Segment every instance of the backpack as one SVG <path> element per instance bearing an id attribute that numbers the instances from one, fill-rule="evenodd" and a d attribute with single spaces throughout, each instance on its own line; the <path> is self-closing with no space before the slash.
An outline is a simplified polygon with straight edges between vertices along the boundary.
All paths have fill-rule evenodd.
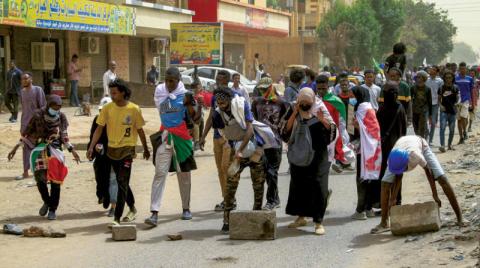
<path id="1" fill-rule="evenodd" d="M 315 123 L 319 122 L 317 118 L 313 117 L 304 123 L 298 116 L 295 128 L 289 141 L 288 146 L 287 158 L 291 164 L 301 167 L 305 167 L 310 165 L 314 157 L 315 151 L 312 146 L 313 145 L 309 127 Z"/>

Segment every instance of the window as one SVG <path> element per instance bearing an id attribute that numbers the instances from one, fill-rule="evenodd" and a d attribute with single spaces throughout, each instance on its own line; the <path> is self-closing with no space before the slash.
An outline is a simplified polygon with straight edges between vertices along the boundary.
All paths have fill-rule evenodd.
<path id="1" fill-rule="evenodd" d="M 214 74 L 214 70 L 212 69 L 203 68 L 199 68 L 198 71 L 198 76 L 201 77 L 211 79 L 215 79 Z M 193 73 L 192 74 L 193 76 Z"/>
<path id="2" fill-rule="evenodd" d="M 248 3 L 252 5 L 255 5 L 255 0 L 248 0 Z"/>

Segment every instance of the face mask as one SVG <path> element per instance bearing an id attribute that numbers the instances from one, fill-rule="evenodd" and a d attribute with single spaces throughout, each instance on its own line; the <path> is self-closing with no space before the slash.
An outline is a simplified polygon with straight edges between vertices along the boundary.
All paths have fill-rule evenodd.
<path id="1" fill-rule="evenodd" d="M 350 98 L 349 100 L 349 104 L 353 106 L 355 106 L 357 104 L 357 100 L 354 98 Z"/>
<path id="2" fill-rule="evenodd" d="M 305 111 L 309 111 L 311 109 L 312 105 L 310 104 L 301 104 L 300 107 L 301 110 Z"/>
<path id="3" fill-rule="evenodd" d="M 51 108 L 50 109 L 49 107 L 48 112 L 52 117 L 57 117 L 59 115 L 59 111 L 55 110 Z"/>

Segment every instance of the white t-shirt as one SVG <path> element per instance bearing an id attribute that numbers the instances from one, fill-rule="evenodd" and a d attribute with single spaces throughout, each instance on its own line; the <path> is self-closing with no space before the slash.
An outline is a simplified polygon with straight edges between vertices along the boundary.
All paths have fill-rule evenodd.
<path id="1" fill-rule="evenodd" d="M 435 79 L 430 78 L 426 81 L 426 85 L 431 89 L 432 101 L 432 105 L 438 105 L 438 91 L 443 85 L 443 81 L 441 78 L 437 77 L 435 77 Z"/>
<path id="2" fill-rule="evenodd" d="M 370 102 L 375 110 L 376 111 L 378 111 L 379 107 L 378 101 L 379 95 L 380 97 L 381 88 L 374 84 L 373 83 L 371 87 L 369 87 L 365 84 L 364 84 L 361 86 L 369 90 L 370 96 Z"/>
<path id="3" fill-rule="evenodd" d="M 423 150 L 429 146 L 426 140 L 418 136 L 411 135 L 409 136 L 404 136 L 397 140 L 392 150 L 397 149 L 406 150 L 409 154 L 409 158 L 408 167 L 407 171 L 412 171 L 418 164 L 422 167 L 426 167 L 427 163 L 423 155 Z"/>
<path id="4" fill-rule="evenodd" d="M 117 76 L 116 73 L 112 72 L 110 69 L 106 71 L 103 76 L 103 80 L 104 96 L 109 95 L 109 86 L 108 88 L 109 83 L 115 80 Z"/>

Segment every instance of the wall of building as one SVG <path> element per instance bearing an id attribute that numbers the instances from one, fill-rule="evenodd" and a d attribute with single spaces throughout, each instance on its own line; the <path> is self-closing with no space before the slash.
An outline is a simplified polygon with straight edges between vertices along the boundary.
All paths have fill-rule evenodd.
<path id="1" fill-rule="evenodd" d="M 109 61 L 113 60 L 117 63 L 117 67 L 116 71 L 118 77 L 124 80 L 129 81 L 129 55 L 128 38 L 130 37 L 124 36 L 110 35 L 107 40 L 108 46 L 108 57 Z"/>

